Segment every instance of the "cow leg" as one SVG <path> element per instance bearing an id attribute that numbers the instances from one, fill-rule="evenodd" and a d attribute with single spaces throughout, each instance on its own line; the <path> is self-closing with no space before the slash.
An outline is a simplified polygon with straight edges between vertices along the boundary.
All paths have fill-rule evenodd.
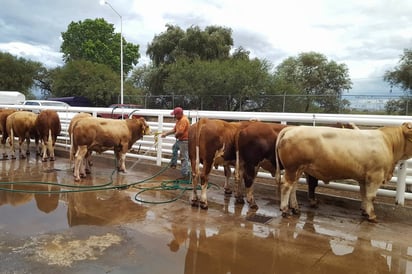
<path id="1" fill-rule="evenodd" d="M 292 211 L 293 214 L 300 214 L 300 211 L 299 206 L 297 201 L 296 192 L 297 186 L 297 182 L 293 184 L 290 194 L 289 199 L 289 206 Z"/>
<path id="2" fill-rule="evenodd" d="M 12 159 L 16 159 L 15 153 L 14 140 L 14 132 L 12 128 L 11 131 L 9 138 L 9 142 L 10 150 L 11 157 Z"/>
<path id="3" fill-rule="evenodd" d="M 2 157 L 3 159 L 7 159 L 8 157 L 8 155 L 6 151 L 6 138 L 5 140 L 2 136 L 1 147 L 2 145 Z"/>
<path id="4" fill-rule="evenodd" d="M 74 173 L 75 181 L 80 181 L 80 169 L 85 156 L 87 152 L 87 146 L 79 146 L 76 153 L 74 159 Z"/>
<path id="5" fill-rule="evenodd" d="M 237 174 L 238 178 L 235 177 L 235 203 L 243 205 L 245 202 L 245 200 L 243 198 L 243 191 L 240 178 L 243 178 L 243 182 L 245 179 L 244 180 L 245 174 L 245 170 L 244 172 L 243 168 L 239 168 L 239 171 L 236 171 L 238 175 Z"/>
<path id="6" fill-rule="evenodd" d="M 30 147 L 30 136 L 29 136 L 27 137 L 26 138 L 26 150 L 25 155 L 30 155 L 30 149 L 29 151 Z"/>
<path id="7" fill-rule="evenodd" d="M 256 177 L 259 167 L 258 165 L 254 167 L 250 165 L 245 165 L 244 168 L 244 177 L 243 175 L 246 192 L 246 199 L 249 204 L 249 208 L 258 210 L 258 207 L 255 201 L 253 191 L 253 184 L 254 180 Z"/>
<path id="8" fill-rule="evenodd" d="M 201 176 L 200 177 L 201 188 L 200 203 L 200 207 L 203 209 L 208 209 L 207 193 L 208 183 L 208 177 L 211 171 L 211 164 L 208 164 L 204 163 L 204 165 Z"/>
<path id="9" fill-rule="evenodd" d="M 315 192 L 316 188 L 318 185 L 318 179 L 312 176 L 307 174 L 306 176 L 306 180 L 308 185 L 308 198 L 310 206 L 310 207 L 315 208 L 319 207 L 318 206 L 318 201 L 315 196 Z"/>
<path id="10" fill-rule="evenodd" d="M 23 144 L 25 140 L 24 138 L 19 138 L 19 157 L 23 159 L 26 158 L 26 155 L 28 151 L 28 148 L 24 154 L 22 147 L 23 147 Z M 30 142 L 30 139 L 29 140 Z M 27 144 L 27 141 L 26 142 Z"/>
<path id="11" fill-rule="evenodd" d="M 232 191 L 230 187 L 230 179 L 231 173 L 232 173 L 229 165 L 224 165 L 225 182 L 224 187 L 224 194 L 227 195 L 231 195 L 232 193 Z"/>
<path id="12" fill-rule="evenodd" d="M 281 180 L 281 200 L 280 209 L 282 212 L 282 216 L 285 217 L 289 215 L 289 201 L 292 190 L 294 186 L 297 182 L 297 179 L 296 172 L 289 172 L 285 171 L 283 178 Z"/>
<path id="13" fill-rule="evenodd" d="M 49 157 L 50 161 L 54 161 L 55 160 L 54 147 L 54 143 L 51 130 L 49 129 L 48 145 L 47 148 L 49 152 Z"/>
<path id="14" fill-rule="evenodd" d="M 381 174 L 382 176 L 376 176 L 375 174 L 375 178 L 371 178 L 373 179 L 365 183 L 366 196 L 365 209 L 368 219 L 368 221 L 373 222 L 377 222 L 376 219 L 376 215 L 374 211 L 374 207 L 373 203 L 376 197 L 376 194 L 381 184 L 382 181 L 383 183 L 383 174 Z"/>
<path id="15" fill-rule="evenodd" d="M 39 150 L 41 150 L 39 142 L 39 139 L 37 138 L 35 138 L 35 149 L 36 155 L 40 155 L 41 151 Z"/>
<path id="16" fill-rule="evenodd" d="M 117 155 L 117 156 L 119 160 L 119 166 L 118 170 L 121 172 L 126 172 L 125 161 L 126 157 L 126 153 L 120 152 Z"/>
<path id="17" fill-rule="evenodd" d="M 200 173 L 200 163 L 199 148 L 200 147 L 196 146 L 196 157 L 190 157 L 192 173 L 192 194 L 190 200 L 191 206 L 196 207 L 200 206 L 199 205 L 199 199 L 197 193 L 197 187 L 199 183 Z"/>
<path id="18" fill-rule="evenodd" d="M 367 216 L 366 209 L 366 189 L 365 182 L 359 182 L 360 191 L 361 199 L 361 206 L 360 211 L 361 209 L 361 215 L 366 217 Z"/>
<path id="19" fill-rule="evenodd" d="M 91 174 L 91 168 L 92 164 L 91 157 L 92 151 L 88 151 L 86 155 L 84 160 L 85 162 L 85 173 L 87 174 Z"/>
<path id="20" fill-rule="evenodd" d="M 198 207 L 199 205 L 199 199 L 197 193 L 197 188 L 199 180 L 199 174 L 195 172 L 194 173 L 192 168 L 192 190 L 191 201 L 191 205 L 194 207 Z"/>
<path id="21" fill-rule="evenodd" d="M 41 151 L 42 162 L 46 162 L 47 160 L 47 141 L 44 140 L 41 142 L 42 146 L 42 153 Z"/>

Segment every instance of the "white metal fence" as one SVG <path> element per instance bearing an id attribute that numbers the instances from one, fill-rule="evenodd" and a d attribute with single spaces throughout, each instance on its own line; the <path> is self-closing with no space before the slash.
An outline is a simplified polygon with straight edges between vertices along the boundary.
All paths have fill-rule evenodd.
<path id="1" fill-rule="evenodd" d="M 134 114 L 140 115 L 146 118 L 153 134 L 144 137 L 135 143 L 132 149 L 141 153 L 128 153 L 128 157 L 152 161 L 159 165 L 169 162 L 174 141 L 173 137 L 160 138 L 157 133 L 164 131 L 169 130 L 174 126 L 174 122 L 170 114 L 171 110 L 147 109 L 142 109 L 136 110 L 128 109 L 94 108 L 90 107 L 86 108 L 80 107 L 57 108 L 47 107 L 50 109 L 54 109 L 59 112 L 62 127 L 62 131 L 58 145 L 69 148 L 70 142 L 67 129 L 74 112 L 85 112 L 92 113 L 94 117 L 99 113 Z M 307 125 L 334 124 L 338 122 L 345 123 L 353 122 L 358 126 L 376 127 L 392 125 L 393 126 L 401 125 L 405 121 L 412 121 L 412 116 L 363 115 L 339 114 L 319 114 L 297 113 L 253 112 L 232 112 L 210 111 L 185 110 L 185 114 L 188 116 L 192 123 L 196 122 L 199 118 L 210 118 L 234 121 L 256 119 L 265 122 L 277 122 L 287 124 L 303 124 Z M 412 200 L 412 160 L 400 162 L 395 169 L 394 175 L 391 181 L 396 183 L 396 190 L 379 189 L 378 194 L 383 196 L 394 197 L 397 204 L 403 205 L 405 199 Z M 327 185 L 320 182 L 320 185 L 331 188 L 354 191 L 359 191 L 359 186 L 336 182 L 332 182 Z M 3 105 L 2 108 L 14 108 L 28 110 L 41 109 L 42 107 L 25 106 L 17 105 Z M 259 172 L 258 177 L 272 178 L 267 172 Z M 113 153 L 111 150 L 105 153 Z"/>

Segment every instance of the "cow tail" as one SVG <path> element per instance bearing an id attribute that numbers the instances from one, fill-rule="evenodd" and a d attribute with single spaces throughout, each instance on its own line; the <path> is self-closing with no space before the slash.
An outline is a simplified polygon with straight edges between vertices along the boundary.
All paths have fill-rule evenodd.
<path id="1" fill-rule="evenodd" d="M 51 136 L 53 136 L 52 132 L 52 128 L 49 128 L 49 132 L 48 143 L 48 149 L 51 150 L 55 142 L 53 137 Z M 51 153 L 51 151 L 48 152 Z"/>
<path id="2" fill-rule="evenodd" d="M 238 141 L 239 142 L 240 129 L 238 129 L 235 134 L 235 151 L 236 155 L 235 170 L 235 182 L 238 184 L 240 181 L 240 172 L 239 174 L 240 166 L 239 145 Z"/>
<path id="3" fill-rule="evenodd" d="M 71 165 L 74 158 L 74 154 L 73 153 L 74 149 L 73 145 L 74 147 L 73 142 L 73 128 L 70 133 L 70 146 L 69 155 L 70 153 L 69 158 L 69 164 L 71 168 Z"/>
<path id="4" fill-rule="evenodd" d="M 199 176 L 200 174 L 200 154 L 199 150 L 200 142 L 200 138 L 201 130 L 203 126 L 205 120 L 201 118 L 197 124 L 196 131 L 196 141 L 195 145 L 196 151 L 196 167 L 195 165 L 196 175 Z"/>
<path id="5" fill-rule="evenodd" d="M 279 187 L 279 191 L 280 189 L 281 182 L 281 178 L 280 169 L 281 171 L 280 160 L 278 154 L 278 147 L 281 140 L 285 133 L 286 129 L 285 127 L 283 130 L 281 130 L 276 140 L 275 149 L 276 170 L 275 175 L 275 180 Z"/>

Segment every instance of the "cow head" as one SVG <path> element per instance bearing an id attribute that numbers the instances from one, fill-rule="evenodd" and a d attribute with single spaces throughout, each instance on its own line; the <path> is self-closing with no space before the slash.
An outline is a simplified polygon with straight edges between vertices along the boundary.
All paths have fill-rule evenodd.
<path id="1" fill-rule="evenodd" d="M 408 158 L 412 157 L 412 123 L 410 122 L 404 122 L 402 125 L 402 131 L 405 139 L 406 141 L 404 154 L 408 156 Z"/>
<path id="2" fill-rule="evenodd" d="M 151 131 L 149 126 L 146 121 L 143 117 L 140 117 L 139 120 L 141 121 L 142 127 L 142 135 L 147 135 L 151 134 Z"/>

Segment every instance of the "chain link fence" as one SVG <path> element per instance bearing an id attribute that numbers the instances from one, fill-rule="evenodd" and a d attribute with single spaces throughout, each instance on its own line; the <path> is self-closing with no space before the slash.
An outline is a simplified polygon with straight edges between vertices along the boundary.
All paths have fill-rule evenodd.
<path id="1" fill-rule="evenodd" d="M 288 112 L 303 113 L 307 112 L 320 113 L 340 113 L 363 112 L 370 112 L 386 114 L 408 115 L 412 106 L 409 97 L 403 97 L 392 95 L 344 95 L 340 97 L 328 95 L 294 95 L 282 94 L 280 95 L 264 95 L 251 98 L 239 96 L 223 95 L 196 96 L 176 95 L 157 95 L 135 96 L 124 96 L 124 102 L 136 104 L 148 109 L 171 109 L 176 106 L 180 106 L 187 109 L 222 111 L 246 111 L 269 112 Z M 391 109 L 394 113 L 387 113 L 387 104 L 393 101 Z"/>

